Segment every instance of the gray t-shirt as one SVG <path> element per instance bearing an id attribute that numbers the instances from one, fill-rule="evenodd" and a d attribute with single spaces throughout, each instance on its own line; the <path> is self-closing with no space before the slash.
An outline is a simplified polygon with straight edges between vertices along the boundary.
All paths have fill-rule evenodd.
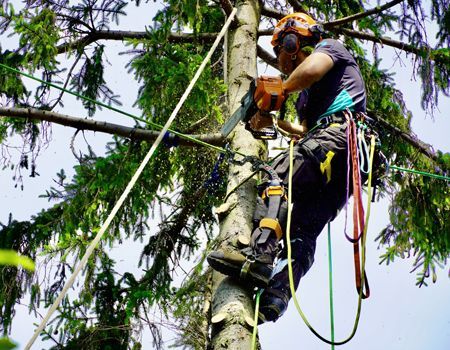
<path id="1" fill-rule="evenodd" d="M 332 39 L 325 39 L 317 44 L 313 52 L 321 52 L 330 56 L 334 63 L 333 68 L 319 81 L 313 84 L 310 88 L 303 90 L 300 94 L 296 104 L 297 111 L 299 115 L 300 121 L 307 120 L 307 124 L 309 128 L 313 127 L 317 122 L 320 117 L 328 115 L 344 110 L 348 107 L 351 111 L 360 112 L 365 112 L 366 106 L 366 96 L 364 83 L 358 65 L 352 56 L 348 51 L 339 41 Z"/>

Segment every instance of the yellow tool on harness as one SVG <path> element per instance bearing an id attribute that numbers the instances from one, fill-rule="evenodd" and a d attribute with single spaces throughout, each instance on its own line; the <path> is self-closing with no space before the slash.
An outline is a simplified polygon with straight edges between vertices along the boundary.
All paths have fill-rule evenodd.
<path id="1" fill-rule="evenodd" d="M 329 183 L 331 180 L 331 161 L 335 154 L 333 151 L 328 151 L 326 155 L 326 159 L 322 162 L 320 164 L 320 169 L 322 173 L 322 174 L 326 174 L 327 179 L 326 183 Z"/>

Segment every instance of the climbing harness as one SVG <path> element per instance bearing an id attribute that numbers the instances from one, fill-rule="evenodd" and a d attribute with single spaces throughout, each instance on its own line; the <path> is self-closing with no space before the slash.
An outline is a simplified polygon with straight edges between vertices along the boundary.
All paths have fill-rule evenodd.
<path id="1" fill-rule="evenodd" d="M 73 284 L 77 276 L 81 271 L 101 239 L 104 233 L 108 228 L 113 219 L 127 197 L 142 172 L 149 161 L 171 125 L 200 75 L 217 47 L 221 39 L 224 35 L 238 9 L 234 8 L 228 19 L 202 63 L 198 69 L 194 77 L 169 118 L 160 133 L 142 162 L 112 210 L 106 220 L 93 240 L 88 247 L 84 255 L 52 305 L 44 318 L 25 347 L 25 350 L 30 349 L 33 344 L 66 294 L 68 290 Z"/>

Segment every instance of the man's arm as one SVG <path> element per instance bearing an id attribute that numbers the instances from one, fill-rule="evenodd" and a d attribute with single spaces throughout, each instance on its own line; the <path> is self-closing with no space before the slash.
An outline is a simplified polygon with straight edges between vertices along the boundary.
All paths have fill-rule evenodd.
<path id="1" fill-rule="evenodd" d="M 278 120 L 277 122 L 278 126 L 286 132 L 292 134 L 302 136 L 307 132 L 306 119 L 302 125 L 296 123 L 292 123 L 288 121 Z M 272 118 L 268 116 L 262 115 L 258 112 L 250 119 L 250 125 L 252 129 L 257 130 L 270 126 L 273 124 Z"/>
<path id="2" fill-rule="evenodd" d="M 313 84 L 318 81 L 333 67 L 334 63 L 331 57 L 324 53 L 320 52 L 315 52 L 310 55 L 292 72 L 287 80 L 283 84 L 284 89 L 287 94 L 309 88 Z"/>
<path id="3" fill-rule="evenodd" d="M 287 94 L 308 88 L 313 84 L 318 81 L 333 67 L 334 63 L 330 56 L 324 53 L 316 52 L 306 57 L 302 63 L 292 72 L 287 80 L 283 84 L 283 91 Z M 280 128 L 291 134 L 294 134 L 302 136 L 308 131 L 305 122 L 301 125 L 287 121 L 279 120 L 278 125 Z M 258 111 L 252 118 L 250 121 L 250 125 L 254 130 L 258 130 L 268 126 L 272 125 L 272 119 L 269 117 L 261 115 Z"/>
<path id="4" fill-rule="evenodd" d="M 293 135 L 298 135 L 302 137 L 305 135 L 308 130 L 306 126 L 306 119 L 300 126 L 300 124 L 282 120 L 278 120 L 277 122 L 278 126 L 286 132 Z"/>

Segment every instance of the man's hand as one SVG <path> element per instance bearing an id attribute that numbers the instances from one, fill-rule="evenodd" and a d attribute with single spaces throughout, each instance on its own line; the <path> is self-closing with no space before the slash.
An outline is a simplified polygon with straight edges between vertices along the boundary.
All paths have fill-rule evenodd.
<path id="1" fill-rule="evenodd" d="M 271 116 L 268 114 L 262 114 L 259 110 L 250 120 L 250 127 L 254 130 L 259 130 L 273 125 L 273 121 Z"/>

